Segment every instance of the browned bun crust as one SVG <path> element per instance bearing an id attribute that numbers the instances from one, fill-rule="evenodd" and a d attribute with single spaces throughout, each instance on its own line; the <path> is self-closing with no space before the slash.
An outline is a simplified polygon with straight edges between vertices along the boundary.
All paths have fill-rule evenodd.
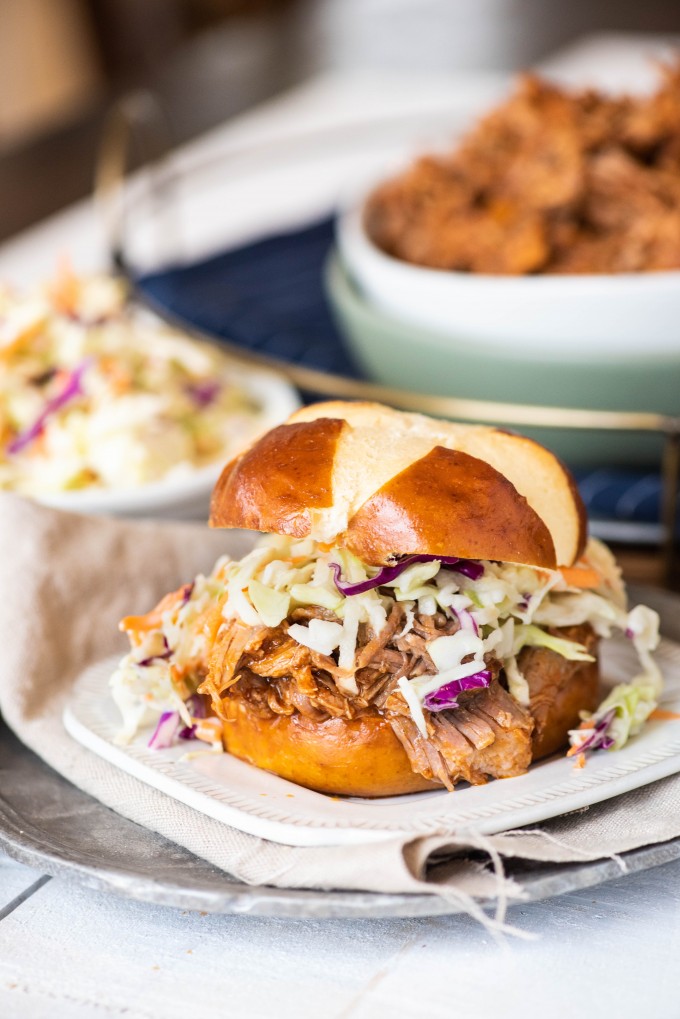
<path id="1" fill-rule="evenodd" d="M 452 423 L 395 411 L 377 404 L 332 402 L 303 408 L 226 467 L 213 494 L 210 523 L 215 527 L 241 527 L 341 543 L 372 565 L 385 565 L 397 555 L 420 553 L 507 561 L 548 568 L 571 565 L 582 553 L 586 540 L 585 512 L 571 475 L 554 455 L 532 440 L 496 428 Z"/>
<path id="2" fill-rule="evenodd" d="M 302 537 L 310 533 L 309 510 L 331 507 L 332 503 L 332 471 L 338 438 L 345 424 L 340 419 L 325 421 L 321 427 L 319 422 L 289 424 L 269 431 L 249 450 L 225 467 L 212 494 L 210 524 L 215 527 L 237 527 Z"/>
<path id="3" fill-rule="evenodd" d="M 300 785 L 329 794 L 369 797 L 389 796 L 435 788 L 435 784 L 413 772 L 407 756 L 389 724 L 374 710 L 352 719 L 333 718 L 319 722 L 298 714 L 261 719 L 244 698 L 232 695 L 222 701 L 224 721 L 223 734 L 225 749 L 238 758 Z"/>
<path id="4" fill-rule="evenodd" d="M 220 704 L 225 749 L 238 758 L 305 787 L 325 793 L 376 798 L 438 788 L 439 784 L 425 779 L 413 771 L 407 756 L 388 722 L 373 708 L 350 721 L 340 718 L 317 721 L 298 714 L 262 719 L 243 697 L 232 691 Z M 578 727 L 580 710 L 594 710 L 599 700 L 599 671 L 597 662 L 571 662 L 542 647 L 523 651 L 521 665 L 530 687 L 531 697 L 530 711 L 535 723 L 532 739 L 532 762 L 566 748 L 569 730 Z M 587 641 L 590 651 L 595 651 L 596 640 Z"/>
<path id="5" fill-rule="evenodd" d="M 555 567 L 555 549 L 547 526 L 507 479 L 484 461 L 463 452 L 436 446 L 425 456 L 416 461 L 367 500 L 349 522 L 346 539 L 348 548 L 368 563 L 379 560 L 387 546 L 407 554 L 425 552 L 447 556 L 452 548 L 459 557 L 525 563 L 548 567 Z"/>

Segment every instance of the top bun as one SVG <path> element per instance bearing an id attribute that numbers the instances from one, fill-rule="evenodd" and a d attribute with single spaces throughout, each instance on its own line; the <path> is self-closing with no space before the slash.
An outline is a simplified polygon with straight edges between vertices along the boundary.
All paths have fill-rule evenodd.
<path id="1" fill-rule="evenodd" d="M 380 404 L 337 402 L 319 403 L 299 410 L 225 467 L 213 493 L 210 524 L 214 527 L 239 527 L 339 543 L 371 565 L 386 565 L 401 555 L 426 554 L 503 561 L 549 568 L 571 565 L 582 553 L 586 538 L 586 514 L 571 474 L 552 453 L 528 438 L 491 427 L 453 423 L 393 410 Z"/>

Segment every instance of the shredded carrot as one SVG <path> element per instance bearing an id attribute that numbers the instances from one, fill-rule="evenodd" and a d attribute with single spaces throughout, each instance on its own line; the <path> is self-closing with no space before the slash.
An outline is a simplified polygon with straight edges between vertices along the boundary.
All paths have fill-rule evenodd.
<path id="1" fill-rule="evenodd" d="M 166 595 L 150 612 L 143 615 L 124 617 L 119 624 L 119 629 L 125 632 L 147 632 L 161 627 L 163 614 L 183 599 L 186 594 L 188 585 L 182 585 L 179 589 Z"/>
<path id="2" fill-rule="evenodd" d="M 119 395 L 129 392 L 132 388 L 133 380 L 131 373 L 125 370 L 119 362 L 113 357 L 100 358 L 99 365 L 102 371 L 107 377 L 114 392 Z"/>
<path id="3" fill-rule="evenodd" d="M 192 722 L 196 727 L 194 733 L 197 739 L 210 743 L 221 742 L 222 738 L 222 722 L 217 718 L 211 717 L 206 719 L 192 718 Z"/>
<path id="4" fill-rule="evenodd" d="M 659 720 L 659 721 L 666 720 L 680 720 L 680 713 L 679 713 L 657 708 L 649 714 L 649 719 L 654 721 Z"/>
<path id="5" fill-rule="evenodd" d="M 586 763 L 586 757 L 584 753 L 582 753 L 576 758 L 575 767 L 581 769 L 585 767 Z"/>
<path id="6" fill-rule="evenodd" d="M 51 298 L 56 308 L 65 313 L 74 312 L 80 290 L 80 282 L 73 269 L 70 259 L 66 256 L 62 256 L 59 261 L 55 281 L 51 288 Z"/>
<path id="7" fill-rule="evenodd" d="M 603 582 L 601 575 L 594 568 L 584 565 L 577 565 L 572 567 L 561 567 L 560 572 L 566 583 L 570 586 L 585 588 L 598 588 Z"/>
<path id="8" fill-rule="evenodd" d="M 45 323 L 43 319 L 38 319 L 28 325 L 11 340 L 7 343 L 0 345 L 0 361 L 5 360 L 9 361 L 14 353 L 18 353 L 24 345 L 28 343 L 39 335 Z"/>
<path id="9" fill-rule="evenodd" d="M 306 556 L 299 556 L 293 557 L 287 556 L 289 557 L 282 557 L 277 561 L 295 566 L 296 565 L 308 562 L 310 557 Z"/>
<path id="10" fill-rule="evenodd" d="M 29 448 L 28 455 L 34 457 L 44 456 L 46 451 L 47 441 L 44 430 L 41 430 L 32 442 Z"/>
<path id="11" fill-rule="evenodd" d="M 208 647 L 212 649 L 220 627 L 224 620 L 222 614 L 222 609 L 226 598 L 226 594 L 215 606 L 210 606 L 197 617 L 195 624 L 196 633 L 203 633 L 207 639 Z"/>
<path id="12" fill-rule="evenodd" d="M 151 630 L 160 628 L 162 624 L 161 614 L 154 610 L 145 615 L 124 617 L 119 623 L 119 629 L 124 632 L 131 633 L 143 633 Z"/>

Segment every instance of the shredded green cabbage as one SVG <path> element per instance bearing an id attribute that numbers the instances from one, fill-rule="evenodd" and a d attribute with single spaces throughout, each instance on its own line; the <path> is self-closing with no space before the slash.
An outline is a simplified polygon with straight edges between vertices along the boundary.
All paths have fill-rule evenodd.
<path id="1" fill-rule="evenodd" d="M 625 616 L 624 630 L 633 642 L 643 670 L 629 682 L 615 686 L 593 714 L 583 713 L 581 718 L 593 727 L 613 711 L 613 715 L 603 733 L 612 739 L 610 750 L 617 750 L 624 746 L 630 737 L 637 734 L 656 707 L 663 688 L 663 677 L 651 653 L 659 644 L 659 616 L 646 606 L 638 605 Z M 578 749 L 584 738 L 584 727 L 570 733 L 571 746 Z"/>
<path id="2" fill-rule="evenodd" d="M 259 615 L 266 626 L 274 628 L 280 625 L 283 620 L 288 616 L 291 600 L 291 595 L 285 592 L 278 591 L 266 586 L 256 579 L 251 579 L 248 585 L 248 593 L 253 607 Z"/>
<path id="3" fill-rule="evenodd" d="M 515 657 L 524 646 L 544 647 L 555 652 L 568 660 L 589 662 L 596 661 L 584 646 L 576 642 L 557 637 L 535 625 L 523 624 L 515 627 L 514 648 L 513 647 Z"/>
<path id="4" fill-rule="evenodd" d="M 614 687 L 590 720 L 596 721 L 613 708 L 615 712 L 614 718 L 607 728 L 607 733 L 612 736 L 614 742 L 611 750 L 619 749 L 633 736 L 641 730 L 645 722 L 657 705 L 657 691 L 653 685 L 645 682 L 641 676 L 627 684 L 620 684 Z"/>
<path id="5" fill-rule="evenodd" d="M 501 661 L 510 694 L 524 707 L 530 703 L 529 687 L 517 659 L 523 647 L 544 647 L 574 662 L 590 662 L 595 659 L 582 644 L 549 633 L 547 629 L 589 623 L 601 637 L 622 630 L 632 639 L 642 668 L 639 676 L 613 690 L 592 716 L 594 726 L 613 711 L 607 741 L 618 747 L 637 732 L 656 704 L 663 681 L 651 654 L 658 642 L 658 616 L 640 605 L 628 613 L 624 607 L 623 590 L 608 553 L 594 541 L 589 544 L 589 561 L 601 564 L 603 584 L 593 591 L 570 587 L 559 572 L 494 562 L 483 562 L 483 574 L 475 581 L 436 560 L 411 564 L 394 581 L 356 594 L 345 595 L 336 585 L 332 565 L 339 568 L 346 583 L 361 584 L 376 577 L 380 568 L 366 564 L 344 548 L 318 544 L 314 541 L 269 534 L 241 561 L 220 560 L 210 577 L 197 578 L 187 603 L 166 613 L 160 626 L 127 654 L 111 681 L 114 695 L 124 717 L 125 739 L 164 710 L 177 710 L 186 692 L 175 688 L 170 660 L 159 660 L 141 668 L 140 664 L 167 644 L 176 664 L 197 659 L 205 652 L 205 635 L 193 624 L 207 608 L 220 600 L 224 619 L 238 618 L 249 626 L 284 627 L 294 640 L 336 660 L 335 682 L 343 692 L 356 695 L 355 660 L 360 627 L 369 637 L 381 634 L 396 600 L 404 608 L 404 624 L 397 637 L 406 636 L 416 624 L 416 615 L 441 613 L 457 619 L 461 629 L 428 642 L 427 648 L 434 670 L 416 678 L 398 677 L 398 686 L 418 728 L 426 736 L 425 698 L 446 684 L 485 669 L 488 656 Z M 318 606 L 333 616 L 293 623 L 291 613 L 302 606 Z M 583 730 L 576 730 L 574 746 L 583 740 Z"/>

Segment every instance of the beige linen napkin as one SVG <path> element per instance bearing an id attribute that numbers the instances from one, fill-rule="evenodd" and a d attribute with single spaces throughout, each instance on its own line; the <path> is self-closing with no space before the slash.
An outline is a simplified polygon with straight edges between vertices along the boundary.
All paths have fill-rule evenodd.
<path id="1" fill-rule="evenodd" d="M 513 881 L 466 859 L 447 869 L 445 883 L 428 873 L 428 862 L 445 851 L 462 849 L 453 832 L 442 831 L 424 838 L 400 837 L 370 846 L 303 848 L 282 846 L 240 832 L 208 817 L 131 777 L 79 745 L 64 730 L 60 715 L 73 683 L 84 667 L 127 646 L 116 626 L 121 616 L 146 611 L 162 594 L 210 567 L 219 554 L 242 555 L 253 540 L 248 534 L 209 531 L 206 526 L 122 521 L 84 517 L 52 510 L 8 494 L 0 494 L 0 711 L 21 740 L 67 779 L 118 812 L 180 844 L 244 882 L 284 887 L 353 889 L 439 894 L 478 915 L 472 897 L 519 895 Z M 680 778 L 672 778 L 574 815 L 560 818 L 531 831 L 519 831 L 481 839 L 476 844 L 491 854 L 564 862 L 596 859 L 680 835 Z"/>

